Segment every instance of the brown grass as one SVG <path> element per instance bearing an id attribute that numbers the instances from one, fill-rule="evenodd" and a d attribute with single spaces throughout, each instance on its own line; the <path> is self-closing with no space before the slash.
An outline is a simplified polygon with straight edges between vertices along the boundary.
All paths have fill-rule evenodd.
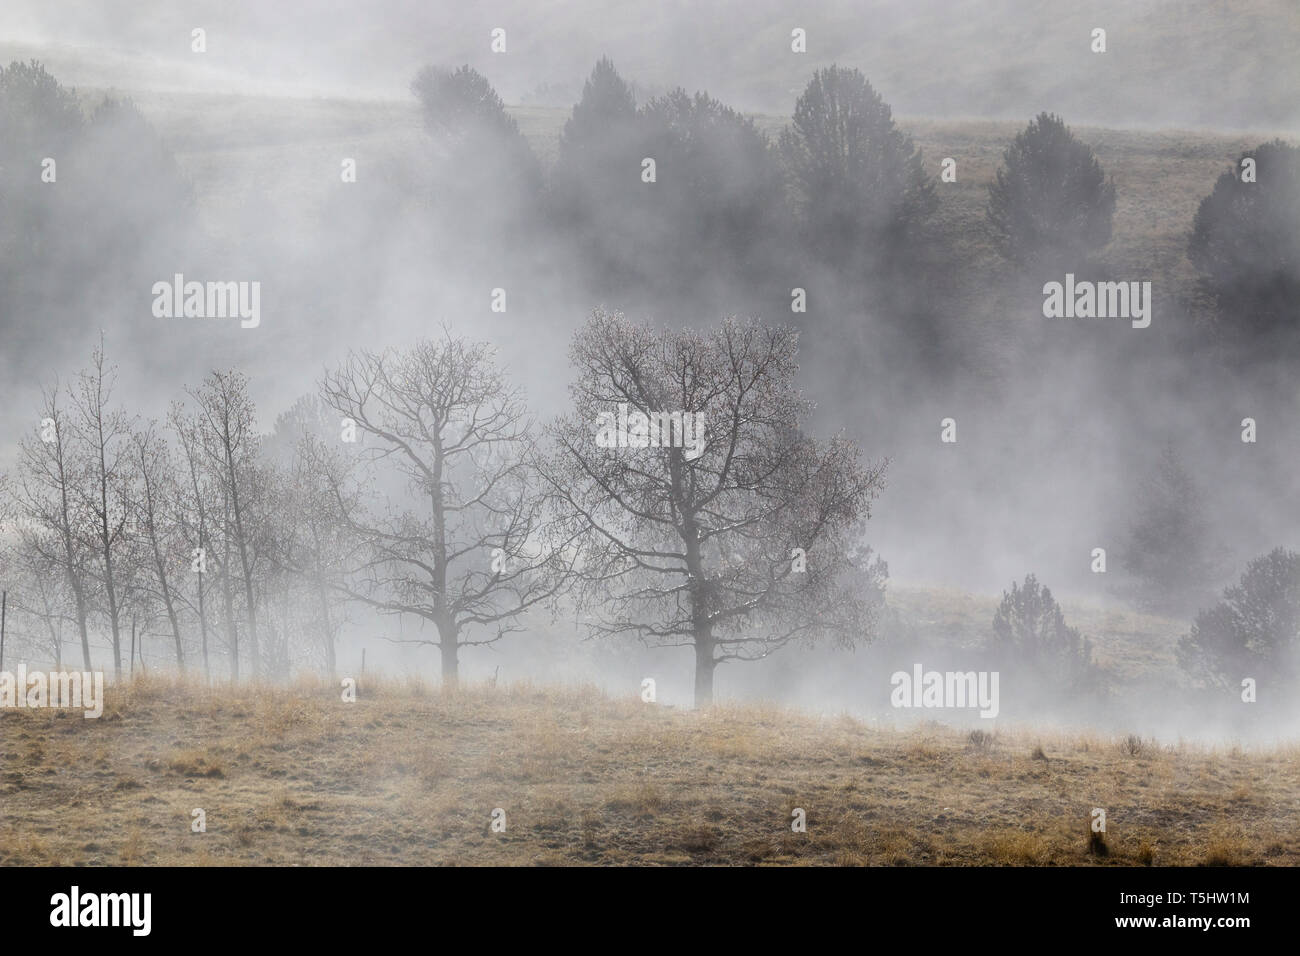
<path id="1" fill-rule="evenodd" d="M 346 704 L 332 685 L 304 681 L 290 688 L 212 687 L 150 678 L 111 688 L 102 720 L 27 710 L 0 713 L 0 864 L 183 865 L 457 864 L 1208 865 L 1300 864 L 1295 796 L 1300 790 L 1300 752 L 1294 747 L 1265 750 L 1133 745 L 1125 735 L 1039 733 L 1001 727 L 988 739 L 934 724 L 912 731 L 877 731 L 844 716 L 821 719 L 764 706 L 725 705 L 696 713 L 603 696 L 593 689 L 516 685 L 446 693 L 411 682 L 361 681 L 359 702 Z M 1088 833 L 1092 807 L 1107 809 L 1104 853 Z M 191 810 L 206 810 L 207 833 L 191 833 Z M 491 830 L 491 814 L 498 806 L 506 812 L 506 832 Z M 806 811 L 807 833 L 791 832 L 794 809 Z"/>

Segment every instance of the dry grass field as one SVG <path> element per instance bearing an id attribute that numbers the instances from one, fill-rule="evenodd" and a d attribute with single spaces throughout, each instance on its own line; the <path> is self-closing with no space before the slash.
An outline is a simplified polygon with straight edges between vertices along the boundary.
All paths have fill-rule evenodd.
<path id="1" fill-rule="evenodd" d="M 213 687 L 141 677 L 110 690 L 101 720 L 45 710 L 0 713 L 0 865 L 86 864 L 289 865 L 759 865 L 1295 865 L 1300 858 L 1300 748 L 1262 750 L 1165 747 L 1138 738 L 1048 735 L 1002 729 L 987 737 L 932 725 L 911 732 L 880 730 L 846 717 L 821 719 L 769 707 L 723 705 L 699 713 L 608 697 L 590 688 L 474 687 L 447 694 L 419 684 L 362 680 L 355 704 L 326 684 L 300 683 L 290 688 Z M 1108 813 L 1104 847 L 1089 847 L 1089 818 L 1094 806 Z M 191 811 L 205 810 L 207 832 L 191 833 Z M 790 829 L 794 809 L 806 810 L 807 833 Z M 505 832 L 490 828 L 497 807 L 505 811 Z"/>

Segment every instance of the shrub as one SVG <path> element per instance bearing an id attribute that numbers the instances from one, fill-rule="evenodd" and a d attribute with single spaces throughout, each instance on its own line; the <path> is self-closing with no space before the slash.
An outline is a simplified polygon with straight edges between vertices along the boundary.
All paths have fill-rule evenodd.
<path id="1" fill-rule="evenodd" d="M 895 126 L 889 107 L 860 71 L 833 66 L 816 72 L 796 104 L 791 126 L 781 134 L 779 145 L 808 245 L 820 260 L 843 269 L 878 260 L 912 234 L 937 206 L 933 181 L 924 173 L 921 154 L 910 138 Z"/>
<path id="2" fill-rule="evenodd" d="M 1007 663 L 1006 667 L 1040 683 L 1045 690 L 1075 692 L 1097 690 L 1101 682 L 1101 670 L 1093 663 L 1091 641 L 1066 624 L 1062 611 L 1048 588 L 1041 586 L 1033 574 L 1028 574 L 1022 587 L 1013 582 L 1011 591 L 1006 592 L 993 620 L 992 650 L 999 652 Z"/>
<path id="3" fill-rule="evenodd" d="M 1007 257 L 1020 263 L 1052 261 L 1084 256 L 1110 242 L 1116 196 L 1114 185 L 1108 181 L 1090 146 L 1078 140 L 1059 117 L 1043 112 L 1020 133 L 1004 154 L 1004 164 L 990 188 L 987 215 L 1000 248 Z"/>
<path id="4" fill-rule="evenodd" d="M 1201 201 L 1194 220 L 1187 256 L 1202 275 L 1202 285 L 1215 302 L 1220 319 L 1245 330 L 1261 333 L 1295 327 L 1295 303 L 1300 297 L 1300 232 L 1295 227 L 1300 218 L 1300 149 L 1277 140 L 1243 154 L 1238 163 L 1219 177 L 1211 194 Z M 1242 160 L 1255 160 L 1255 182 L 1241 181 Z"/>
<path id="5" fill-rule="evenodd" d="M 1226 588 L 1221 602 L 1198 614 L 1189 633 L 1178 642 L 1176 653 L 1179 664 L 1186 672 L 1210 686 L 1235 688 L 1243 677 L 1265 678 L 1283 688 L 1300 674 L 1300 572 L 1300 554 L 1279 548 L 1250 562 L 1239 583 Z"/>

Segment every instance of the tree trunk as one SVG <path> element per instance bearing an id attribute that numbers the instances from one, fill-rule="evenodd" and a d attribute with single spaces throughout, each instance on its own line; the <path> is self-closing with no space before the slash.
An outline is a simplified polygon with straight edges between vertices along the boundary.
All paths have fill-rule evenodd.
<path id="1" fill-rule="evenodd" d="M 111 540 L 108 535 L 107 524 L 105 521 L 104 526 L 104 560 L 106 593 L 109 607 L 109 611 L 114 660 L 115 679 L 120 679 L 122 670 L 120 657 L 121 639 L 118 607 L 111 552 Z"/>
<path id="2" fill-rule="evenodd" d="M 225 493 L 223 497 L 224 520 L 222 545 L 223 549 L 221 573 L 225 617 L 232 657 L 232 679 L 236 684 L 239 680 L 239 640 L 234 615 L 230 576 L 230 558 L 229 535 L 230 521 L 229 494 Z"/>
<path id="3" fill-rule="evenodd" d="M 697 636 L 695 645 L 696 663 L 695 668 L 694 701 L 696 709 L 710 706 L 713 701 L 713 683 L 714 671 L 717 662 L 714 658 L 714 644 L 711 636 Z"/>
<path id="4" fill-rule="evenodd" d="M 456 635 L 443 635 L 440 640 L 441 660 L 441 673 L 443 689 L 451 690 L 456 689 L 458 685 L 458 643 Z"/>
<path id="5" fill-rule="evenodd" d="M 149 538 L 162 595 L 175 643 L 178 672 L 184 673 L 184 657 L 181 633 L 167 572 L 167 563 L 163 557 L 157 533 L 155 492 L 149 469 L 150 464 L 146 452 L 142 447 L 140 470 L 144 484 L 146 515 L 148 523 Z"/>
<path id="6" fill-rule="evenodd" d="M 174 638 L 178 671 L 184 673 L 184 656 L 182 638 L 178 617 L 176 613 L 170 585 L 167 576 L 166 567 L 156 537 L 151 530 L 151 537 L 159 581 L 167 615 Z"/>
<path id="7" fill-rule="evenodd" d="M 201 632 L 201 647 L 205 680 L 211 684 L 211 675 L 208 648 L 208 637 L 203 588 L 203 573 L 201 570 L 198 574 L 198 610 Z"/>
<path id="8" fill-rule="evenodd" d="M 71 523 L 67 481 L 64 463 L 62 439 L 60 435 L 57 440 L 56 449 L 61 500 L 61 518 L 60 533 L 63 541 L 66 565 L 65 569 L 69 586 L 73 592 L 83 658 L 84 669 L 90 672 L 92 664 L 88 640 L 87 609 L 82 583 L 79 577 L 72 542 Z"/>
<path id="9" fill-rule="evenodd" d="M 234 460 L 227 435 L 226 442 L 226 457 L 230 488 L 229 498 L 232 507 L 246 603 L 246 616 L 252 677 L 255 682 L 260 676 L 260 654 L 252 576 L 245 536 L 243 518 L 238 490 Z"/>
<path id="10" fill-rule="evenodd" d="M 324 586 L 320 582 L 318 577 L 316 589 L 322 618 L 322 636 L 326 659 L 326 664 L 329 677 L 333 680 L 336 675 L 336 665 L 335 640 L 329 610 L 329 604 Z"/>
<path id="11" fill-rule="evenodd" d="M 72 586 L 77 616 L 80 640 L 83 656 L 84 669 L 89 672 L 92 668 L 88 637 L 87 615 L 85 597 L 79 582 L 74 582 Z M 74 572 L 69 571 L 69 579 L 73 576 Z"/>
<path id="12" fill-rule="evenodd" d="M 48 600 L 43 596 L 43 603 L 45 607 L 46 615 L 45 619 L 55 652 L 55 667 L 56 671 L 62 671 L 61 644 L 61 636 L 59 632 L 55 627 L 53 614 L 49 606 Z"/>

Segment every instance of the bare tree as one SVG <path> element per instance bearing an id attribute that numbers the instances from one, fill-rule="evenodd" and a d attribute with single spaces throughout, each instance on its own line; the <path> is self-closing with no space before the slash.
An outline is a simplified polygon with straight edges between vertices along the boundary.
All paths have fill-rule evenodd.
<path id="1" fill-rule="evenodd" d="M 211 681 L 208 626 L 204 583 L 206 556 L 210 545 L 209 524 L 203 475 L 203 464 L 197 422 L 186 417 L 183 406 L 174 402 L 169 412 L 169 424 L 180 442 L 183 471 L 181 478 L 173 486 L 175 514 L 182 533 L 190 544 L 191 564 L 196 579 L 194 600 L 190 601 L 182 588 L 175 595 L 190 606 L 199 623 L 201 646 L 205 679 Z"/>
<path id="2" fill-rule="evenodd" d="M 305 593 L 308 618 L 315 621 L 326 672 L 332 677 L 336 674 L 336 645 L 348 589 L 348 570 L 356 564 L 363 544 L 339 514 L 356 514 L 357 500 L 351 496 L 342 508 L 336 507 L 335 491 L 344 494 L 349 485 L 347 473 L 351 463 L 311 432 L 302 432 L 282 479 L 276 482 L 279 504 L 275 510 L 281 521 L 281 531 L 275 537 L 272 559 L 276 565 L 299 581 Z"/>
<path id="3" fill-rule="evenodd" d="M 372 486 L 396 477 L 398 498 L 379 508 L 365 508 L 338 478 L 332 480 L 335 510 L 366 549 L 348 593 L 381 612 L 416 615 L 435 626 L 438 638 L 413 641 L 440 647 L 444 686 L 458 683 L 459 648 L 491 644 L 516 627 L 514 623 L 522 613 L 556 595 L 566 576 L 561 551 L 544 536 L 543 502 L 530 461 L 530 424 L 517 390 L 508 386 L 493 365 L 491 347 L 447 335 L 438 341 L 424 340 L 405 351 L 357 352 L 322 381 L 323 400 L 370 439 L 361 455 L 356 480 Z M 487 628 L 487 636 L 469 638 L 470 628 Z"/>
<path id="4" fill-rule="evenodd" d="M 76 491 L 82 469 L 67 438 L 70 430 L 60 399 L 60 388 L 56 381 L 53 387 L 43 392 L 40 420 L 35 434 L 27 436 L 20 444 L 21 458 L 17 497 L 20 516 L 36 531 L 30 541 L 44 565 L 63 579 L 72 598 L 73 613 L 80 640 L 84 669 L 91 670 L 88 621 L 90 599 L 87 567 L 89 556 L 86 540 L 87 522 Z"/>
<path id="5" fill-rule="evenodd" d="M 121 654 L 119 568 L 117 560 L 125 545 L 125 527 L 128 516 L 128 484 L 131 476 L 129 452 L 131 421 L 123 411 L 109 408 L 116 376 L 115 368 L 106 368 L 102 340 L 92 354 L 91 368 L 81 371 L 73 398 L 72 430 L 84 450 L 85 474 L 76 486 L 81 502 L 91 518 L 88 530 L 99 568 L 113 648 L 115 677 L 121 675 Z"/>
<path id="6" fill-rule="evenodd" d="M 63 667 L 62 651 L 65 625 L 75 624 L 76 618 L 71 598 L 59 569 L 48 556 L 59 554 L 59 547 L 52 534 L 25 526 L 18 528 L 17 539 L 6 562 L 5 580 L 15 586 L 8 592 L 11 635 L 18 636 L 12 626 L 15 613 L 25 619 L 30 629 L 23 637 L 27 650 L 41 654 L 48 653 L 58 671 Z"/>
<path id="7" fill-rule="evenodd" d="M 316 394 L 307 394 L 279 416 L 261 446 L 274 504 L 269 510 L 271 531 L 267 538 L 267 552 L 282 610 L 282 632 L 286 640 L 298 635 L 310 658 L 318 658 L 326 674 L 335 675 L 337 642 L 348 599 L 344 583 L 359 544 L 334 507 L 333 489 L 346 483 L 344 477 L 350 465 L 339 446 L 339 420 Z"/>
<path id="8" fill-rule="evenodd" d="M 621 314 L 598 311 L 576 336 L 570 353 L 578 376 L 571 388 L 575 411 L 553 426 L 558 449 L 542 471 L 568 514 L 571 532 L 583 534 L 580 602 L 594 613 L 595 633 L 630 633 L 655 646 L 688 646 L 694 648 L 696 706 L 712 701 L 714 671 L 719 662 L 760 659 L 795 639 L 834 638 L 846 645 L 871 634 L 886 569 L 860 543 L 860 525 L 883 484 L 883 463 L 863 469 L 856 445 L 839 437 L 821 445 L 799 429 L 811 406 L 795 390 L 796 333 L 791 329 L 731 319 L 712 332 L 662 332 L 627 321 Z M 618 436 L 601 432 L 617 423 Z"/>
<path id="9" fill-rule="evenodd" d="M 233 599 L 230 593 L 230 575 L 233 568 L 229 551 L 232 541 L 239 560 L 238 570 L 244 594 L 244 606 L 248 635 L 251 668 L 255 680 L 261 673 L 254 580 L 256 517 L 251 508 L 259 484 L 256 470 L 258 438 L 255 426 L 255 409 L 249 397 L 246 376 L 236 371 L 210 373 L 198 389 L 186 391 L 196 401 L 199 444 L 220 487 L 223 505 L 223 547 L 222 564 L 228 620 L 231 624 L 234 655 L 233 674 L 238 679 L 237 639 L 233 623 Z"/>
<path id="10" fill-rule="evenodd" d="M 176 476 L 169 447 L 165 439 L 156 433 L 154 425 L 150 424 L 133 435 L 133 457 L 138 479 L 138 494 L 135 504 L 140 542 L 148 554 L 140 556 L 152 572 L 152 581 L 140 588 L 162 603 L 174 642 L 178 670 L 184 670 L 185 665 L 183 641 L 174 581 L 183 566 L 184 548 L 178 541 L 178 522 L 173 511 L 177 499 Z"/>

